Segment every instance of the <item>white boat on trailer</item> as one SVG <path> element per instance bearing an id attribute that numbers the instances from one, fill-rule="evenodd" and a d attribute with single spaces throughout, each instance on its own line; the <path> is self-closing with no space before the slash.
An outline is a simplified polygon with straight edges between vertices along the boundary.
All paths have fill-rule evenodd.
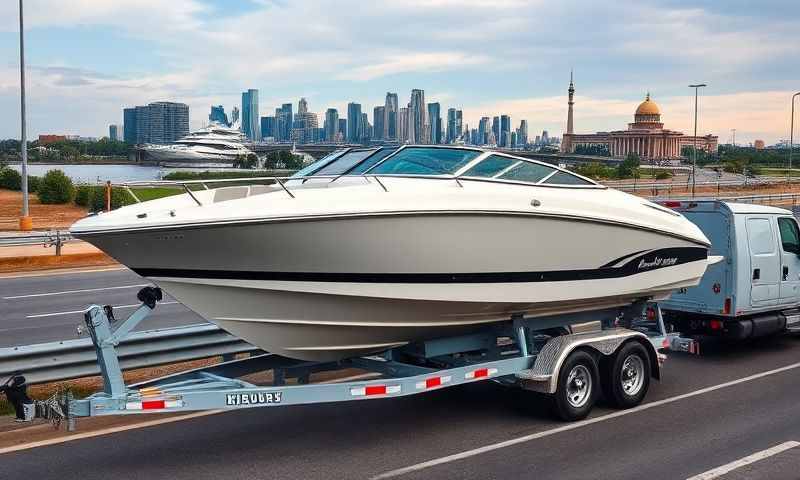
<path id="1" fill-rule="evenodd" d="M 72 235 L 91 243 L 150 280 L 191 309 L 222 328 L 271 353 L 302 360 L 331 361 L 380 352 L 419 341 L 466 334 L 519 317 L 531 319 L 625 307 L 639 301 L 665 299 L 673 290 L 697 285 L 708 264 L 708 240 L 698 228 L 675 211 L 607 187 L 546 163 L 476 148 L 404 146 L 361 171 L 351 169 L 336 175 L 274 179 L 274 185 L 238 185 L 198 191 L 191 182 L 183 182 L 186 194 L 132 205 L 83 219 L 71 227 Z"/>

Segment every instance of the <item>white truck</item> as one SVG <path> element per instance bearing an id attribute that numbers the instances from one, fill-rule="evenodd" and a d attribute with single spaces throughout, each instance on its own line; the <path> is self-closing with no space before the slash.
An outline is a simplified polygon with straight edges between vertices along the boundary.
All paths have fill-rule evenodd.
<path id="1" fill-rule="evenodd" d="M 712 335 L 734 340 L 762 337 L 788 331 L 793 332 L 800 330 L 800 229 L 791 211 L 775 207 L 710 200 L 693 200 L 689 201 L 666 201 L 660 203 L 679 212 L 699 227 L 712 242 L 711 254 L 725 257 L 722 261 L 710 266 L 698 286 L 676 291 L 669 300 L 660 303 L 665 322 L 684 335 Z"/>

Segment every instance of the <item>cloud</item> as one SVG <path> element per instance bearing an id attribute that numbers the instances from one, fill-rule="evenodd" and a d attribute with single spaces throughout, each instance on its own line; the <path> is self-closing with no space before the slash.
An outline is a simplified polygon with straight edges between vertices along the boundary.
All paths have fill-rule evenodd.
<path id="1" fill-rule="evenodd" d="M 530 126 L 543 125 L 555 135 L 564 128 L 564 78 L 572 65 L 578 74 L 582 121 L 593 129 L 621 128 L 629 119 L 631 108 L 648 87 L 659 94 L 666 107 L 671 97 L 681 99 L 689 82 L 704 81 L 713 86 L 716 97 L 782 92 L 800 75 L 800 65 L 783 62 L 800 54 L 796 13 L 778 1 L 763 0 L 764 8 L 753 9 L 745 0 L 690 2 L 686 0 L 622 0 L 611 5 L 588 0 L 556 3 L 539 0 L 422 0 L 361 2 L 354 0 L 172 0 L 168 2 L 157 0 L 25 0 L 29 47 L 32 113 L 47 119 L 47 128 L 77 128 L 73 118 L 47 115 L 53 104 L 67 102 L 83 112 L 79 134 L 94 134 L 120 119 L 122 106 L 165 99 L 189 102 L 194 127 L 206 119 L 209 104 L 238 105 L 242 89 L 260 88 L 262 113 L 306 95 L 318 113 L 357 100 L 370 114 L 387 90 L 400 93 L 400 105 L 407 103 L 410 88 L 426 88 L 429 101 L 443 101 L 442 108 L 463 107 L 472 125 L 480 116 L 511 112 L 515 119 L 528 118 Z M 10 65 L 0 75 L 0 106 L 13 105 L 19 88 L 13 70 L 17 55 L 15 41 L 0 45 L 0 65 Z M 12 40 L 17 27 L 16 2 L 0 2 L 0 34 Z M 107 47 L 110 62 L 81 57 L 81 41 Z M 743 115 L 741 132 L 766 132 L 765 141 L 778 140 L 778 126 L 760 127 Z M 8 122 L 0 127 L 0 138 L 14 134 L 18 127 Z M 121 45 L 136 55 L 114 55 Z M 763 9 L 781 9 L 786 15 L 767 14 Z M 57 49 L 60 45 L 74 45 L 74 53 Z M 46 128 L 32 119 L 32 132 Z M 448 98 L 439 98 L 431 92 L 447 92 Z M 778 122 L 768 117 L 765 126 Z M 730 111 L 727 119 L 740 115 Z"/>

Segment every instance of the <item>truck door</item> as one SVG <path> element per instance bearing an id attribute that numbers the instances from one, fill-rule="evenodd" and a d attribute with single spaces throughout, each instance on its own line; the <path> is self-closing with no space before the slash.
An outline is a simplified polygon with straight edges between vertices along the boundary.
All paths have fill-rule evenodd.
<path id="1" fill-rule="evenodd" d="M 746 226 L 751 263 L 750 275 L 751 281 L 751 305 L 756 308 L 777 304 L 779 295 L 780 261 L 777 246 L 778 241 L 769 217 L 752 215 L 746 218 Z"/>
<path id="2" fill-rule="evenodd" d="M 781 303 L 799 303 L 800 291 L 800 230 L 794 218 L 790 217 L 778 217 L 777 221 L 781 244 L 781 272 L 780 295 Z"/>

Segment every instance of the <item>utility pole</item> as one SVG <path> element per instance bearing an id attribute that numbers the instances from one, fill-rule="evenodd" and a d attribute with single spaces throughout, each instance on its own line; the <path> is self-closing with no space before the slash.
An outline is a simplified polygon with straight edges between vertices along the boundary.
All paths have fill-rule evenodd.
<path id="1" fill-rule="evenodd" d="M 21 159 L 21 175 L 22 199 L 23 203 L 21 215 L 19 222 L 20 230 L 29 232 L 32 228 L 32 220 L 29 214 L 28 193 L 27 164 L 26 112 L 25 83 L 24 39 L 23 0 L 19 0 L 20 49 L 20 71 L 21 113 L 21 141 L 20 145 Z"/>
<path id="2" fill-rule="evenodd" d="M 692 176 L 692 197 L 695 197 L 696 175 L 697 151 L 697 128 L 698 106 L 698 89 L 702 87 L 706 87 L 706 84 L 694 84 L 688 86 L 695 89 L 695 98 L 694 121 L 693 151 Z"/>
<path id="3" fill-rule="evenodd" d="M 795 97 L 800 96 L 800 92 L 796 92 L 792 97 L 791 102 L 791 110 L 790 133 L 789 152 L 788 165 L 787 178 L 791 178 L 792 161 L 793 145 L 794 118 L 794 109 Z"/>
<path id="4" fill-rule="evenodd" d="M 736 131 L 735 127 L 734 129 L 730 130 L 732 131 L 732 143 L 735 150 L 736 144 L 735 137 Z"/>

